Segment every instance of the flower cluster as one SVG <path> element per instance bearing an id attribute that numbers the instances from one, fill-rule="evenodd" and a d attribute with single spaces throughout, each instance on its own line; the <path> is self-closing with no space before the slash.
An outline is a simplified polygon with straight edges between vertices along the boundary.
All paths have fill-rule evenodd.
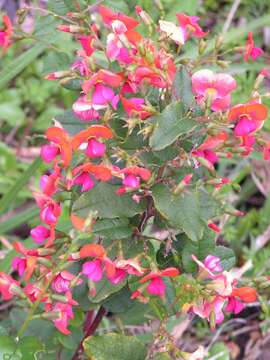
<path id="1" fill-rule="evenodd" d="M 61 24 L 57 29 L 72 34 L 80 47 L 69 71 L 57 71 L 46 76 L 47 80 L 59 80 L 63 85 L 74 79 L 80 82 L 80 93 L 72 108 L 74 116 L 83 129 L 75 134 L 71 134 L 58 122 L 47 130 L 45 135 L 47 142 L 41 149 L 41 159 L 52 167 L 41 178 L 39 191 L 34 194 L 40 213 L 40 224 L 30 231 L 35 244 L 34 249 L 27 249 L 20 243 L 15 243 L 14 248 L 20 254 L 12 260 L 12 267 L 18 274 L 20 281 L 5 273 L 0 273 L 0 291 L 5 301 L 16 295 L 42 305 L 42 317 L 52 320 L 57 328 L 67 335 L 69 320 L 73 318 L 73 309 L 78 303 L 73 297 L 73 288 L 87 281 L 89 288 L 89 296 L 94 298 L 98 282 L 105 280 L 114 286 L 131 278 L 134 286 L 131 298 L 146 302 L 153 296 L 165 299 L 167 278 L 178 278 L 181 265 L 159 268 L 155 260 L 145 252 L 129 258 L 124 256 L 120 247 L 118 254 L 112 255 L 100 238 L 92 237 L 83 243 L 80 234 L 91 234 L 92 228 L 100 215 L 92 212 L 84 218 L 72 212 L 72 199 L 84 193 L 94 192 L 99 182 L 114 184 L 117 188 L 115 195 L 120 199 L 127 196 L 138 205 L 146 200 L 147 206 L 140 221 L 136 218 L 132 227 L 133 239 L 141 233 L 146 221 L 158 213 L 153 206 L 152 186 L 158 183 L 173 184 L 172 197 L 181 195 L 190 185 L 193 178 L 193 171 L 189 172 L 176 186 L 169 177 L 176 170 L 187 166 L 194 171 L 199 167 L 204 167 L 208 170 L 201 181 L 215 191 L 231 180 L 216 177 L 214 168 L 220 157 L 247 156 L 255 149 L 262 151 L 266 159 L 270 159 L 270 145 L 263 137 L 260 131 L 268 114 L 266 106 L 262 104 L 260 95 L 255 91 L 245 104 L 232 105 L 231 95 L 237 86 L 236 80 L 229 74 L 203 69 L 197 71 L 192 60 L 187 68 L 193 94 L 195 100 L 188 110 L 188 114 L 195 112 L 199 114 L 196 118 L 204 137 L 200 144 L 196 142 L 189 150 L 183 149 L 165 164 L 161 171 L 147 165 L 140 156 L 141 147 L 134 152 L 119 148 L 117 144 L 124 139 L 116 129 L 128 127 L 127 136 L 137 129 L 137 137 L 142 134 L 147 138 L 152 134 L 154 127 L 153 118 L 173 101 L 178 59 L 176 55 L 188 40 L 204 38 L 209 34 L 198 25 L 199 18 L 177 13 L 178 25 L 161 19 L 156 29 L 156 41 L 143 37 L 137 29 L 141 22 L 152 30 L 153 20 L 145 11 L 136 6 L 138 20 L 100 5 L 96 8 L 99 21 L 90 24 L 75 13 L 66 14 L 78 25 Z M 243 309 L 243 303 L 256 300 L 256 290 L 249 288 L 236 288 L 237 282 L 230 272 L 223 271 L 218 258 L 209 254 L 203 263 L 193 257 L 199 267 L 197 279 L 203 290 L 201 296 L 191 304 L 185 304 L 184 310 L 208 319 L 213 324 L 223 321 L 223 311 L 237 313 Z M 10 44 L 12 29 L 8 18 L 3 17 L 4 27 L 0 32 L 0 45 L 6 50 Z M 65 195 L 69 195 L 69 215 L 73 230 L 68 234 L 62 232 L 59 223 L 66 208 Z M 262 51 L 255 47 L 250 33 L 244 55 L 246 61 L 262 56 Z M 77 273 L 67 270 L 74 263 L 79 264 Z M 215 231 L 220 231 L 216 224 L 209 222 L 209 227 Z M 97 60 L 101 52 L 107 66 Z M 233 215 L 242 215 L 240 211 L 235 210 Z M 102 36 L 101 25 L 107 36 Z M 118 128 L 112 125 L 118 121 Z M 166 179 L 162 175 L 167 172 Z"/>

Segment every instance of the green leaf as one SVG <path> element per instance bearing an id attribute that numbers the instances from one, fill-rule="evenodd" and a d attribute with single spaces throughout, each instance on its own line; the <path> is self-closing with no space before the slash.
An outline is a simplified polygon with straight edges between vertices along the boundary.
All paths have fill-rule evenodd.
<path id="1" fill-rule="evenodd" d="M 89 300 L 94 303 L 99 303 L 104 300 L 108 298 L 111 295 L 117 292 L 125 286 L 126 282 L 127 281 L 123 281 L 117 284 L 113 284 L 109 282 L 107 278 L 103 278 L 102 280 L 98 282 L 95 286 L 96 288 L 96 292 L 95 296 L 89 296 Z"/>
<path id="2" fill-rule="evenodd" d="M 99 235 L 100 236 L 104 236 L 105 238 L 114 239 L 121 239 L 126 238 L 132 235 L 132 232 L 128 219 L 123 218 L 119 219 L 115 218 L 116 219 L 109 219 L 99 220 L 94 224 L 93 228 L 93 232 Z"/>
<path id="3" fill-rule="evenodd" d="M 165 148 L 173 143 L 178 137 L 191 131 L 195 129 L 198 124 L 196 121 L 184 115 L 184 109 L 183 105 L 179 102 L 174 102 L 166 107 L 164 111 L 160 114 L 151 118 L 155 125 L 154 131 L 150 137 L 150 141 L 149 143 L 153 150 L 157 151 Z"/>
<path id="4" fill-rule="evenodd" d="M 2 234 L 6 233 L 19 226 L 22 224 L 26 223 L 30 220 L 38 216 L 39 212 L 39 208 L 36 206 L 32 206 L 25 210 L 18 213 L 17 214 L 15 210 L 16 215 L 12 216 L 11 218 L 7 220 L 2 222 L 0 225 L 0 234 Z"/>
<path id="5" fill-rule="evenodd" d="M 54 118 L 58 121 L 59 121 L 64 128 L 70 135 L 74 135 L 83 130 L 87 127 L 87 126 L 78 119 L 74 114 L 72 110 L 68 110 L 63 114 L 58 115 Z"/>
<path id="6" fill-rule="evenodd" d="M 186 111 L 195 105 L 193 92 L 192 91 L 192 87 L 191 78 L 188 72 L 184 66 L 181 66 L 175 76 L 172 88 L 172 92 L 173 100 L 178 101 L 182 101 L 185 109 Z"/>
<path id="7" fill-rule="evenodd" d="M 4 120 L 11 126 L 18 126 L 22 125 L 25 119 L 25 115 L 23 111 L 18 104 L 14 101 L 9 101 L 11 102 L 4 102 L 0 104 L 0 120 Z"/>
<path id="8" fill-rule="evenodd" d="M 51 51 L 44 57 L 43 62 L 43 73 L 46 74 L 53 72 L 66 70 L 69 69 L 71 63 L 70 58 L 68 54 L 64 52 L 59 52 Z"/>
<path id="9" fill-rule="evenodd" d="M 71 10 L 73 9 L 71 8 L 70 8 L 64 0 L 49 0 L 48 3 L 48 9 L 58 15 L 64 15 Z"/>
<path id="10" fill-rule="evenodd" d="M 19 341 L 18 345 L 18 349 L 22 355 L 21 359 L 24 360 L 28 360 L 32 359 L 35 360 L 37 359 L 36 355 L 40 352 L 44 351 L 44 347 L 42 343 L 39 341 L 37 337 L 31 336 L 26 336 L 28 337 L 24 337 Z"/>
<path id="11" fill-rule="evenodd" d="M 230 352 L 227 346 L 222 342 L 216 342 L 211 348 L 209 352 L 209 356 L 206 357 L 206 360 L 209 359 L 209 360 L 213 358 L 216 360 L 230 360 Z"/>
<path id="12" fill-rule="evenodd" d="M 235 264 L 236 258 L 235 260 L 235 255 L 232 249 L 222 246 L 216 246 L 215 250 L 213 254 L 215 256 L 219 257 L 221 260 L 220 264 L 224 270 L 230 270 Z"/>
<path id="13" fill-rule="evenodd" d="M 46 49 L 47 45 L 39 43 L 38 43 L 28 50 L 23 52 L 22 54 L 17 57 L 6 66 L 5 66 L 3 70 L 0 71 L 0 89 L 3 89 L 7 84 L 30 64 Z"/>
<path id="14" fill-rule="evenodd" d="M 155 355 L 154 360 L 171 360 L 172 358 L 166 353 L 159 353 Z"/>
<path id="15" fill-rule="evenodd" d="M 86 354 L 93 360 L 133 360 L 144 360 L 146 355 L 146 349 L 143 343 L 142 343 L 134 336 L 127 336 L 110 333 L 102 336 L 93 336 L 86 339 L 83 344 Z"/>
<path id="16" fill-rule="evenodd" d="M 102 303 L 103 308 L 104 307 L 109 311 L 115 314 L 122 313 L 127 311 L 135 304 L 134 300 L 131 299 L 131 292 L 126 285 L 125 287 L 121 289 L 121 290 L 107 298 L 106 301 Z"/>
<path id="17" fill-rule="evenodd" d="M 100 182 L 95 186 L 94 191 L 90 191 L 80 196 L 79 199 L 75 201 L 73 207 L 73 211 L 79 216 L 85 217 L 88 216 L 90 211 L 98 211 L 98 216 L 102 218 L 107 218 L 111 219 L 119 217 L 125 217 L 123 218 L 132 217 L 137 214 L 142 212 L 144 208 L 144 203 L 142 202 L 139 204 L 135 203 L 131 198 L 130 194 L 125 194 L 121 196 L 117 195 L 116 192 L 118 186 Z"/>
<path id="18" fill-rule="evenodd" d="M 187 191 L 181 194 L 177 195 L 172 194 L 167 186 L 160 184 L 153 187 L 152 192 L 156 208 L 164 218 L 168 220 L 171 225 L 184 231 L 189 238 L 194 241 L 198 241 L 202 236 L 208 220 L 219 214 L 219 205 L 214 198 L 213 198 L 207 193 L 199 190 Z"/>
<path id="19" fill-rule="evenodd" d="M 197 265 L 192 259 L 191 256 L 194 255 L 200 260 L 204 260 L 207 255 L 214 255 L 215 249 L 215 245 L 213 233 L 210 229 L 206 229 L 204 232 L 203 238 L 197 242 L 193 242 L 187 241 L 182 252 L 182 261 L 184 269 L 186 272 L 191 273 L 196 271 L 198 266 Z"/>
<path id="20" fill-rule="evenodd" d="M 40 157 L 38 157 L 21 176 L 17 181 L 10 189 L 1 199 L 0 202 L 0 214 L 4 213 L 5 211 L 9 209 L 16 197 L 19 191 L 26 185 L 29 180 L 35 173 L 40 167 L 42 163 L 42 161 Z"/>
<path id="21" fill-rule="evenodd" d="M 13 359 L 11 358 L 17 359 L 21 359 L 21 357 L 15 355 L 16 351 L 16 344 L 14 340 L 11 337 L 7 336 L 0 336 L 0 360 Z"/>

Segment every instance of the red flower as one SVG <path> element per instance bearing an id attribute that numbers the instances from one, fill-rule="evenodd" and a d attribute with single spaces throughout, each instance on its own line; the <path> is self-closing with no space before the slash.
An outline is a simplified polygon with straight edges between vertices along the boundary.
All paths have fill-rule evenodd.
<path id="1" fill-rule="evenodd" d="M 254 42 L 252 32 L 249 32 L 248 34 L 248 38 L 245 46 L 244 61 L 246 61 L 246 63 L 249 59 L 250 57 L 252 60 L 256 60 L 259 57 L 263 55 L 263 51 L 261 48 L 257 48 L 254 46 Z"/>
<path id="2" fill-rule="evenodd" d="M 268 110 L 266 106 L 262 104 L 258 103 L 248 103 L 244 104 L 240 104 L 233 107 L 230 111 L 228 115 L 228 120 L 236 122 L 236 127 L 235 125 L 234 132 L 235 136 L 240 137 L 251 134 L 252 133 L 259 129 L 263 126 L 263 121 L 267 118 Z"/>
<path id="3" fill-rule="evenodd" d="M 12 24 L 10 19 L 7 15 L 3 15 L 2 20 L 4 27 L 2 28 L 0 28 L 0 47 L 2 47 L 4 51 L 5 52 L 11 44 L 11 38 L 13 31 L 13 29 Z"/>
<path id="4" fill-rule="evenodd" d="M 189 16 L 183 13 L 177 13 L 176 15 L 178 19 L 180 27 L 184 32 L 185 34 L 184 36 L 186 41 L 190 34 L 195 37 L 200 38 L 205 37 L 208 33 L 209 32 L 204 32 L 200 26 L 198 25 L 199 17 L 193 16 Z"/>
<path id="5" fill-rule="evenodd" d="M 131 30 L 135 28 L 139 23 L 138 21 L 133 18 L 119 12 L 115 12 L 109 8 L 106 7 L 102 5 L 101 4 L 98 8 L 98 11 L 101 16 L 103 20 L 107 25 L 111 25 L 114 20 L 118 20 L 124 23 L 128 30 Z"/>
<path id="6" fill-rule="evenodd" d="M 232 292 L 231 296 L 238 297 L 243 301 L 247 303 L 256 301 L 257 297 L 257 293 L 255 289 L 248 287 L 244 287 L 240 288 L 234 288 Z"/>
<path id="7" fill-rule="evenodd" d="M 85 142 L 91 138 L 100 138 L 109 139 L 113 137 L 113 134 L 111 129 L 102 125 L 94 125 L 87 128 L 87 129 L 80 132 L 74 136 L 71 142 L 71 143 L 73 150 L 77 150 L 80 146 L 81 144 Z"/>

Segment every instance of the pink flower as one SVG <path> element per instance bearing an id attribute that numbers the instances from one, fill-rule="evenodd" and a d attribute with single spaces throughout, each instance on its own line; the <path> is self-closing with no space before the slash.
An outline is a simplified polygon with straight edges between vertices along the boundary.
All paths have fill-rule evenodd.
<path id="1" fill-rule="evenodd" d="M 13 33 L 13 29 L 12 24 L 10 19 L 7 15 L 3 15 L 2 20 L 4 27 L 2 28 L 0 28 L 0 47 L 2 47 L 4 51 L 4 52 L 10 47 L 11 43 L 11 38 Z"/>
<path id="2" fill-rule="evenodd" d="M 173 267 L 171 267 L 164 270 L 159 271 L 155 272 L 151 272 L 142 278 L 141 278 L 139 282 L 143 284 L 144 283 L 149 281 L 149 282 L 146 289 L 148 293 L 152 295 L 156 295 L 161 297 L 165 294 L 166 286 L 162 278 L 165 277 L 173 277 L 179 275 L 179 270 Z"/>
<path id="3" fill-rule="evenodd" d="M 23 275 L 25 271 L 27 266 L 27 262 L 26 258 L 14 257 L 12 261 L 12 268 L 18 272 L 19 276 L 23 276 Z"/>
<path id="4" fill-rule="evenodd" d="M 30 233 L 32 237 L 37 244 L 42 244 L 50 235 L 50 230 L 45 227 L 42 225 L 38 225 L 30 231 Z"/>
<path id="5" fill-rule="evenodd" d="M 66 291 L 70 290 L 71 281 L 75 281 L 77 286 L 78 285 L 83 281 L 80 279 L 76 279 L 76 277 L 74 275 L 67 271 L 62 271 L 56 275 L 52 282 L 52 289 L 58 293 L 68 292 Z"/>
<path id="6" fill-rule="evenodd" d="M 123 177 L 122 186 L 117 190 L 117 194 L 120 195 L 130 190 L 136 190 L 140 185 L 141 180 L 145 181 L 149 180 L 151 176 L 151 172 L 147 169 L 136 166 L 134 166 L 129 168 L 125 168 L 119 171 L 119 175 Z"/>
<path id="7" fill-rule="evenodd" d="M 85 58 L 83 57 L 78 59 L 72 64 L 71 69 L 74 70 L 78 70 L 81 76 L 88 76 L 90 75 L 90 71 L 87 63 Z"/>
<path id="8" fill-rule="evenodd" d="M 107 276 L 109 281 L 114 284 L 118 284 L 126 278 L 127 274 L 139 276 L 143 275 L 145 271 L 140 265 L 137 260 L 131 259 L 125 260 L 121 259 L 114 262 L 115 269 L 115 273 L 111 276 Z"/>
<path id="9" fill-rule="evenodd" d="M 91 121 L 97 119 L 99 119 L 100 116 L 97 110 L 94 106 L 91 100 L 88 100 L 86 96 L 80 96 L 73 105 L 72 108 L 75 114 L 80 120 L 85 121 Z"/>
<path id="10" fill-rule="evenodd" d="M 237 86 L 236 82 L 230 75 L 223 73 L 215 74 L 210 70 L 204 69 L 206 70 L 200 70 L 196 72 L 192 75 L 192 87 L 193 91 L 197 96 L 197 101 L 200 103 L 204 103 L 210 100 L 211 102 L 211 109 L 214 111 L 222 111 L 227 110 L 230 104 L 231 99 L 230 94 Z"/>
<path id="11" fill-rule="evenodd" d="M 67 328 L 69 320 L 73 318 L 74 316 L 73 312 L 72 307 L 71 305 L 58 302 L 59 303 L 56 303 L 52 309 L 52 312 L 54 312 L 58 313 L 58 317 L 55 321 L 54 319 L 53 322 L 56 328 L 61 332 L 66 335 L 70 334 L 70 332 Z"/>
<path id="12" fill-rule="evenodd" d="M 81 192 L 85 192 L 90 190 L 94 187 L 95 183 L 92 177 L 87 172 L 83 172 L 75 178 L 72 183 L 72 185 L 80 185 L 81 187 Z"/>
<path id="13" fill-rule="evenodd" d="M 35 302 L 39 297 L 41 293 L 41 289 L 30 283 L 27 283 L 25 287 L 24 288 L 24 292 L 28 298 L 29 298 L 31 302 Z M 47 300 L 47 296 L 45 296 L 40 300 L 43 302 Z"/>
<path id="14" fill-rule="evenodd" d="M 183 13 L 177 13 L 176 15 L 178 19 L 180 27 L 181 31 L 182 29 L 184 41 L 186 41 L 190 35 L 198 38 L 202 38 L 208 34 L 208 32 L 204 32 L 200 26 L 198 25 L 199 17 L 193 16 L 189 16 Z"/>
<path id="15" fill-rule="evenodd" d="M 41 148 L 41 154 L 40 152 L 41 157 L 44 162 L 49 163 L 54 160 L 59 153 L 60 153 L 60 149 L 57 146 L 53 145 L 43 145 Z"/>
<path id="16" fill-rule="evenodd" d="M 93 104 L 97 107 L 98 105 L 102 107 L 103 106 L 107 106 L 110 102 L 114 110 L 116 110 L 118 101 L 119 101 L 119 96 L 115 95 L 112 89 L 101 84 L 97 84 L 94 91 L 92 96 L 92 100 Z"/>
<path id="17" fill-rule="evenodd" d="M 223 297 L 219 296 L 215 296 L 213 300 L 208 301 L 204 300 L 203 301 L 198 303 L 191 308 L 194 313 L 202 318 L 206 318 L 209 322 L 211 317 L 211 313 L 212 313 L 216 316 L 214 316 L 215 324 L 210 324 L 212 325 L 219 324 L 224 320 L 223 307 L 225 303 L 225 299 Z"/>
<path id="18" fill-rule="evenodd" d="M 94 37 L 90 35 L 84 35 L 79 37 L 79 40 L 87 56 L 91 56 L 92 54 L 95 50 L 96 49 L 92 46 L 93 44 Z"/>
<path id="19" fill-rule="evenodd" d="M 220 258 L 217 257 L 212 255 L 208 255 L 203 262 L 207 269 L 211 271 L 212 272 L 222 272 L 223 270 L 223 269 L 220 263 Z"/>
<path id="20" fill-rule="evenodd" d="M 258 57 L 262 56 L 264 52 L 263 51 L 261 48 L 257 48 L 254 46 L 254 42 L 252 32 L 249 32 L 248 34 L 248 38 L 245 46 L 244 61 L 246 61 L 246 63 L 249 59 L 250 58 L 255 61 Z"/>
<path id="21" fill-rule="evenodd" d="M 93 138 L 92 137 L 89 141 L 88 139 L 88 144 L 85 152 L 87 156 L 91 157 L 92 158 L 103 157 L 106 151 L 106 145 L 97 140 Z"/>
<path id="22" fill-rule="evenodd" d="M 123 44 L 120 40 L 118 36 L 112 33 L 110 33 L 107 37 L 107 42 L 106 53 L 107 57 L 111 60 L 116 60 L 121 63 L 126 64 L 131 64 L 132 62 L 132 56 L 131 56 L 129 51 Z"/>
<path id="23" fill-rule="evenodd" d="M 96 259 L 96 260 L 85 262 L 83 265 L 82 273 L 88 277 L 88 278 L 94 282 L 98 282 L 102 279 L 103 275 L 102 263 L 100 259 Z"/>
<path id="24" fill-rule="evenodd" d="M 140 178 L 135 176 L 131 174 L 126 176 L 125 177 L 122 182 L 122 183 L 126 188 L 137 189 L 140 185 Z"/>
<path id="25" fill-rule="evenodd" d="M 13 285 L 19 286 L 19 285 L 18 281 L 15 281 L 11 276 L 6 274 L 2 272 L 0 272 L 0 292 L 2 296 L 3 300 L 10 300 L 14 295 L 11 291 L 12 284 Z"/>
<path id="26" fill-rule="evenodd" d="M 245 305 L 239 300 L 234 297 L 230 296 L 229 298 L 228 296 L 228 302 L 225 308 L 225 312 L 231 312 L 235 314 L 237 314 L 241 312 L 244 309 Z"/>
<path id="27" fill-rule="evenodd" d="M 180 44 L 182 45 L 185 43 L 186 39 L 186 32 L 184 28 L 182 27 L 177 26 L 173 23 L 168 21 L 163 20 L 159 20 L 159 25 L 160 31 L 166 34 L 166 36 L 173 40 L 176 44 Z"/>

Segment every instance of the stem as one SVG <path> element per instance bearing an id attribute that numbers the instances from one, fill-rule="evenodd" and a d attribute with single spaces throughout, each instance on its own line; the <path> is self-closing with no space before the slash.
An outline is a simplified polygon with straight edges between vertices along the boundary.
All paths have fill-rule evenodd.
<path id="1" fill-rule="evenodd" d="M 75 353 L 72 358 L 72 360 L 79 360 L 81 354 L 83 350 L 83 343 L 86 338 L 94 334 L 99 325 L 102 320 L 102 319 L 106 313 L 106 309 L 105 308 L 101 306 L 98 311 L 95 318 L 92 323 L 89 324 L 89 326 L 85 327 L 86 330 L 82 340 L 81 341 Z M 89 313 L 88 313 L 86 318 L 86 322 L 87 321 Z"/>

